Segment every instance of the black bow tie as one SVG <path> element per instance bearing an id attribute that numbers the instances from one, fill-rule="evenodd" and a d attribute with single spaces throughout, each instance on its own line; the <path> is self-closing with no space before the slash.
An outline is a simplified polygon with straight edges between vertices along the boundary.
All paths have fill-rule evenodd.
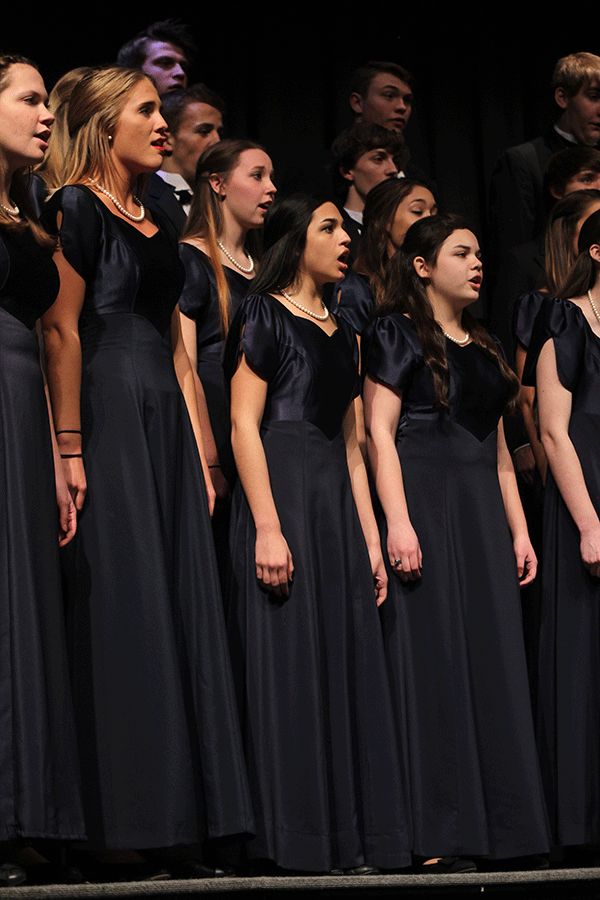
<path id="1" fill-rule="evenodd" d="M 174 192 L 182 206 L 185 205 L 190 204 L 192 199 L 192 193 L 187 189 L 182 189 L 178 190 L 174 189 Z"/>

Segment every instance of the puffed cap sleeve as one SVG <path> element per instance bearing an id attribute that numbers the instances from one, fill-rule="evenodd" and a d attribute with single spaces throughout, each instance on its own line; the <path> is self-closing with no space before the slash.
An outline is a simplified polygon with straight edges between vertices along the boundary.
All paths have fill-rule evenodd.
<path id="1" fill-rule="evenodd" d="M 351 273 L 339 284 L 338 303 L 335 312 L 346 320 L 353 328 L 357 334 L 361 334 L 367 325 L 375 305 L 374 297 L 365 279 L 356 273 Z"/>
<path id="2" fill-rule="evenodd" d="M 530 291 L 521 295 L 518 299 L 515 305 L 513 324 L 513 331 L 519 343 L 527 350 L 529 346 L 535 321 L 543 305 L 548 301 L 553 299 L 550 296 L 539 291 Z"/>
<path id="3" fill-rule="evenodd" d="M 274 376 L 279 364 L 279 350 L 282 333 L 281 316 L 276 307 L 279 302 L 267 295 L 250 295 L 241 305 L 230 326 L 224 352 L 223 365 L 226 381 L 230 381 L 236 369 L 239 355 L 243 353 L 251 367 L 262 377 L 268 381 Z"/>
<path id="4" fill-rule="evenodd" d="M 179 300 L 179 310 L 192 320 L 203 319 L 211 300 L 211 286 L 207 267 L 208 263 L 199 251 L 182 241 L 179 245 L 179 254 L 185 269 L 185 284 Z"/>
<path id="5" fill-rule="evenodd" d="M 400 314 L 393 314 L 375 319 L 367 328 L 363 335 L 361 347 L 362 355 L 362 376 L 368 374 L 377 380 L 401 391 L 404 389 L 414 370 L 422 361 L 422 353 L 417 333 L 412 323 L 407 317 Z"/>
<path id="6" fill-rule="evenodd" d="M 61 248 L 66 259 L 79 275 L 87 282 L 96 270 L 102 229 L 102 219 L 100 210 L 91 192 L 82 186 L 70 185 L 59 190 L 46 202 L 44 213 L 44 222 L 50 232 L 59 234 Z M 63 214 L 60 229 L 58 228 L 57 217 L 59 212 Z"/>
<path id="7" fill-rule="evenodd" d="M 527 355 L 523 378 L 523 384 L 535 385 L 535 371 L 541 350 L 548 340 L 552 339 L 554 343 L 558 376 L 562 385 L 570 392 L 574 391 L 582 370 L 585 347 L 587 324 L 580 308 L 571 302 L 553 299 L 552 302 L 545 303 L 536 318 Z"/>

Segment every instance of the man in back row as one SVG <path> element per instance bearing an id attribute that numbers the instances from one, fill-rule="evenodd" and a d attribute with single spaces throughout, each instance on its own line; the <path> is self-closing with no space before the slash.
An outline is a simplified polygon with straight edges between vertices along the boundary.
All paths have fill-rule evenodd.
<path id="1" fill-rule="evenodd" d="M 171 91 L 187 87 L 189 69 L 196 49 L 190 32 L 185 24 L 173 19 L 169 19 L 164 21 L 153 23 L 121 47 L 117 55 L 117 65 L 140 69 L 153 78 L 160 97 Z"/>
<path id="2" fill-rule="evenodd" d="M 493 269 L 494 275 L 509 249 L 535 239 L 543 230 L 548 210 L 544 197 L 543 178 L 546 165 L 553 154 L 565 148 L 576 146 L 595 147 L 600 140 L 600 57 L 589 53 L 580 52 L 561 58 L 556 64 L 552 79 L 552 85 L 559 118 L 538 138 L 508 149 L 500 155 L 491 177 L 489 196 L 490 249 L 493 253 Z"/>

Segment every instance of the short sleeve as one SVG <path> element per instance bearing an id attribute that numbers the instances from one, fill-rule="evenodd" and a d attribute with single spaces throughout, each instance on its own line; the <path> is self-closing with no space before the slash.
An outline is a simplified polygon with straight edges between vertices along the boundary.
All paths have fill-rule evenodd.
<path id="1" fill-rule="evenodd" d="M 587 325 L 583 313 L 578 306 L 568 301 L 554 300 L 544 305 L 536 318 L 527 355 L 523 379 L 524 384 L 535 385 L 535 371 L 541 350 L 549 339 L 553 339 L 555 350 L 558 376 L 562 385 L 569 391 L 573 392 L 577 384 L 583 367 Z"/>
<path id="2" fill-rule="evenodd" d="M 102 231 L 102 219 L 101 212 L 91 192 L 82 186 L 70 185 L 59 190 L 47 201 L 44 212 L 44 223 L 50 232 L 59 234 L 61 248 L 66 259 L 79 275 L 87 282 L 96 271 Z M 58 212 L 62 213 L 62 222 L 59 230 L 57 222 Z"/>
<path id="3" fill-rule="evenodd" d="M 541 309 L 547 301 L 555 299 L 548 295 L 539 291 L 529 291 L 521 295 L 516 302 L 513 323 L 513 332 L 518 342 L 526 349 L 528 349 L 536 319 Z"/>
<path id="4" fill-rule="evenodd" d="M 423 362 L 422 354 L 417 332 L 412 323 L 407 317 L 400 314 L 393 314 L 375 319 L 368 327 L 363 335 L 362 344 L 362 376 L 368 375 L 398 390 L 403 391 L 417 366 Z"/>
<path id="5" fill-rule="evenodd" d="M 179 300 L 179 310 L 189 318 L 195 320 L 203 319 L 211 301 L 211 283 L 208 270 L 208 262 L 201 253 L 187 243 L 179 243 L 179 254 L 185 269 L 185 284 Z"/>
<path id="6" fill-rule="evenodd" d="M 241 305 L 231 324 L 226 342 L 223 363 L 226 380 L 229 382 L 235 372 L 240 353 L 244 354 L 248 362 L 255 371 L 267 381 L 272 379 L 279 365 L 280 355 L 279 351 L 282 334 L 282 326 L 280 313 L 276 308 L 277 301 L 267 295 L 250 295 Z"/>
<path id="7" fill-rule="evenodd" d="M 338 291 L 338 302 L 335 312 L 349 323 L 357 334 L 362 334 L 370 319 L 375 303 L 373 295 L 365 279 L 358 274 L 352 272 L 340 283 Z"/>

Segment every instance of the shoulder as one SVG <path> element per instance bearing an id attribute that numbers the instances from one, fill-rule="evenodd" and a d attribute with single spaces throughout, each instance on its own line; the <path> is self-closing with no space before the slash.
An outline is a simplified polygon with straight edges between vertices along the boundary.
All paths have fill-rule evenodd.
<path id="1" fill-rule="evenodd" d="M 281 306 L 275 298 L 267 294 L 252 294 L 242 302 L 230 326 L 225 346 L 223 365 L 226 378 L 231 379 L 235 371 L 239 354 L 243 353 L 252 367 L 267 380 L 272 377 L 278 366 L 284 323 Z"/>
<path id="2" fill-rule="evenodd" d="M 528 348 L 535 323 L 535 322 L 542 309 L 549 303 L 555 303 L 555 299 L 548 294 L 540 291 L 527 291 L 520 295 L 516 302 L 515 307 L 513 327 L 516 338 L 523 347 Z"/>
<path id="3" fill-rule="evenodd" d="M 401 313 L 392 313 L 384 316 L 378 316 L 368 325 L 364 335 L 364 341 L 375 340 L 380 343 L 384 342 L 394 346 L 404 346 L 409 350 L 418 355 L 422 354 L 421 345 L 416 328 L 411 319 Z"/>
<path id="4" fill-rule="evenodd" d="M 211 291 L 215 284 L 214 273 L 209 258 L 197 247 L 185 242 L 180 242 L 178 246 L 180 259 L 185 271 L 185 284 L 179 300 L 179 310 L 190 318 L 199 319 L 211 301 Z"/>
<path id="5" fill-rule="evenodd" d="M 423 362 L 422 348 L 416 328 L 409 318 L 399 313 L 393 313 L 389 315 L 378 317 L 369 324 L 363 335 L 361 345 L 362 367 L 363 375 L 369 374 L 378 380 L 395 387 L 402 388 L 410 374 Z"/>
<path id="6" fill-rule="evenodd" d="M 557 367 L 560 380 L 566 388 L 572 391 L 581 370 L 581 363 L 588 341 L 594 336 L 581 308 L 573 301 L 550 298 L 541 307 L 535 320 L 531 335 L 522 383 L 531 385 L 535 384 L 535 373 L 538 360 L 542 349 L 548 340 L 553 340 L 556 355 Z"/>

